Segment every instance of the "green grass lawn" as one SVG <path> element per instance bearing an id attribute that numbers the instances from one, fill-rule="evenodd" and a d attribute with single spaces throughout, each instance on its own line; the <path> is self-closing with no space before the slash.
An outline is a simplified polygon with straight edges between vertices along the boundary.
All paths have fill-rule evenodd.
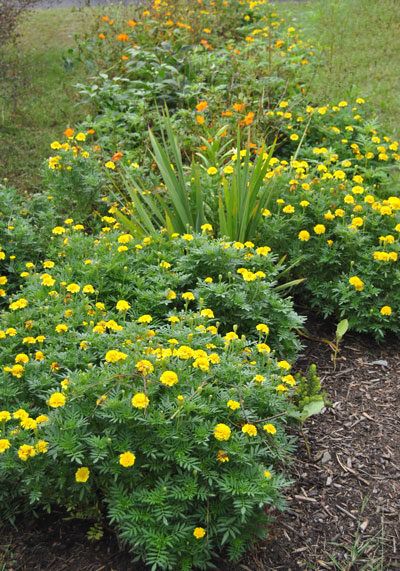
<path id="1" fill-rule="evenodd" d="M 25 190 L 32 192 L 39 187 L 41 163 L 49 155 L 49 144 L 62 133 L 69 124 L 73 124 L 85 115 L 86 110 L 81 106 L 76 106 L 78 98 L 72 85 L 85 78 L 86 73 L 83 66 L 76 67 L 67 73 L 62 58 L 74 44 L 73 36 L 84 32 L 90 21 L 91 13 L 86 10 L 53 9 L 43 11 L 37 10 L 28 15 L 19 27 L 20 37 L 15 46 L 9 46 L 4 55 L 6 63 L 6 75 L 0 87 L 0 179 L 8 178 L 10 182 Z"/>
<path id="2" fill-rule="evenodd" d="M 294 16 L 298 27 L 304 31 L 304 36 L 314 43 L 319 65 L 309 92 L 310 97 L 317 103 L 336 102 L 346 98 L 351 99 L 358 95 L 365 98 L 389 133 L 400 136 L 400 116 L 398 112 L 400 105 L 400 3 L 396 0 L 315 0 L 302 3 L 291 2 L 276 4 L 277 10 L 290 21 Z"/>

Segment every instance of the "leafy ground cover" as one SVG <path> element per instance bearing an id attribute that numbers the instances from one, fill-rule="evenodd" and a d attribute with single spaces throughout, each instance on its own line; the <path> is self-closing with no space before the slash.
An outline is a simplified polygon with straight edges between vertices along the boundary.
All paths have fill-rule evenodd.
<path id="1" fill-rule="evenodd" d="M 98 13 L 66 63 L 91 70 L 78 87 L 92 113 L 77 125 L 70 118 L 51 145 L 51 155 L 44 166 L 43 191 L 23 197 L 9 186 L 1 186 L 3 200 L 0 220 L 2 409 L 1 468 L 4 478 L 2 511 L 12 521 L 29 508 L 50 511 L 56 506 L 95 520 L 89 537 L 101 539 L 105 517 L 135 556 L 155 569 L 209 568 L 221 556 L 236 562 L 259 537 L 274 535 L 293 470 L 294 426 L 297 422 L 309 453 L 304 420 L 326 408 L 315 368 L 293 363 L 301 345 L 295 333 L 312 340 L 288 293 L 321 314 L 381 340 L 398 331 L 398 244 L 400 199 L 395 191 L 399 157 L 397 140 L 383 132 L 361 94 L 324 103 L 310 87 L 321 60 L 315 56 L 316 47 L 270 6 L 259 3 L 204 3 L 189 10 L 185 3 L 156 3 L 150 7 L 114 7 Z M 381 569 L 392 556 L 376 525 L 378 519 L 370 514 L 372 537 L 362 536 L 370 521 L 349 528 L 355 541 L 307 555 L 298 565 L 363 565 L 365 553 Z M 330 469 L 325 486 L 341 490 L 342 482 L 332 480 L 338 465 L 366 486 L 364 450 L 331 466 L 332 453 L 324 449 L 320 463 Z M 346 374 L 341 360 L 336 358 L 339 339 L 326 343 L 336 352 L 326 377 Z M 395 466 L 395 439 L 386 440 L 388 468 Z M 301 488 L 295 499 L 313 504 L 319 501 Z M 341 502 L 341 511 L 354 522 L 358 516 Z M 362 491 L 353 486 L 345 500 L 355 500 Z M 274 550 L 267 547 L 260 565 L 276 565 L 266 559 Z M 369 513 L 365 495 L 356 514 Z M 387 527 L 396 556 L 396 545 L 390 521 Z M 379 494 L 379 479 L 373 470 L 370 476 Z M 311 471 L 319 456 L 304 461 Z M 331 435 L 334 448 L 339 429 Z M 380 495 L 369 504 L 377 508 Z M 360 416 L 349 429 L 364 421 Z"/>

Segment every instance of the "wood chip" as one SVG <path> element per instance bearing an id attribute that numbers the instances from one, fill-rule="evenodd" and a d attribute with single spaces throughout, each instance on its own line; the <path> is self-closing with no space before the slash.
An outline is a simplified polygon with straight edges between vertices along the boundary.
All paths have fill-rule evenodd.
<path id="1" fill-rule="evenodd" d="M 295 495 L 294 497 L 299 500 L 301 501 L 305 501 L 314 503 L 318 503 L 318 501 L 317 500 L 313 498 L 300 495 Z"/>

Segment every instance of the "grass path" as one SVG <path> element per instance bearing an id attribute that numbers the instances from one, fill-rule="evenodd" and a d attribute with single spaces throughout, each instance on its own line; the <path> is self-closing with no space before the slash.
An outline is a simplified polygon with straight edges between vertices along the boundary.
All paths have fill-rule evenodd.
<path id="1" fill-rule="evenodd" d="M 299 27 L 304 31 L 303 36 L 314 42 L 319 62 L 318 70 L 309 93 L 316 103 L 337 102 L 344 99 L 353 99 L 358 95 L 364 97 L 374 110 L 388 132 L 398 137 L 400 136 L 400 117 L 398 111 L 400 107 L 400 76 L 398 72 L 400 67 L 400 3 L 395 0 L 314 0 L 303 3 L 292 2 L 276 4 L 277 11 L 289 20 L 295 18 Z"/>
<path id="2" fill-rule="evenodd" d="M 10 47 L 5 55 L 5 76 L 0 88 L 0 179 L 8 178 L 10 182 L 16 184 L 24 190 L 35 191 L 39 183 L 39 173 L 42 162 L 48 155 L 50 142 L 59 136 L 68 124 L 73 124 L 84 115 L 86 109 L 75 106 L 78 98 L 72 85 L 85 77 L 85 71 L 82 66 L 66 72 L 62 57 L 74 44 L 73 35 L 83 33 L 89 23 L 92 14 L 86 10 L 58 9 L 32 12 L 20 26 L 20 38 L 15 47 Z"/>

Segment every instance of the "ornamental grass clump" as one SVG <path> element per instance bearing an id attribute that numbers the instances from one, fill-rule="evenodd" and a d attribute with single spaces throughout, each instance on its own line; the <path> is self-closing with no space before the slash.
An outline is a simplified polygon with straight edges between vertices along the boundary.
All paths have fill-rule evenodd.
<path id="1" fill-rule="evenodd" d="M 1 385 L 0 502 L 3 517 L 12 517 L 21 509 L 60 505 L 72 510 L 89 510 L 97 504 L 135 557 L 159 569 L 209 568 L 223 547 L 233 561 L 259 537 L 265 537 L 273 515 L 285 506 L 282 488 L 289 483 L 284 471 L 290 460 L 294 440 L 286 433 L 286 423 L 298 413 L 293 399 L 297 389 L 288 372 L 290 364 L 281 358 L 286 344 L 293 343 L 287 324 L 278 325 L 284 305 L 292 312 L 289 299 L 284 302 L 273 323 L 276 298 L 261 322 L 222 329 L 219 320 L 220 306 L 213 308 L 211 299 L 200 298 L 197 284 L 224 283 L 208 268 L 213 248 L 219 248 L 220 272 L 240 265 L 245 272 L 257 274 L 260 261 L 250 244 L 242 248 L 228 243 L 217 245 L 208 236 L 177 236 L 172 241 L 165 236 L 138 241 L 119 229 L 110 216 L 100 236 L 85 236 L 80 224 L 54 227 L 47 258 L 32 267 L 20 291 L 8 298 L 8 306 L 0 318 L 0 363 L 6 381 Z M 192 276 L 178 264 L 192 251 Z M 264 260 L 265 275 L 275 267 L 271 253 Z M 165 303 L 150 302 L 153 294 Z M 299 323 L 293 312 L 292 325 Z M 249 298 L 254 308 L 260 303 Z"/>

